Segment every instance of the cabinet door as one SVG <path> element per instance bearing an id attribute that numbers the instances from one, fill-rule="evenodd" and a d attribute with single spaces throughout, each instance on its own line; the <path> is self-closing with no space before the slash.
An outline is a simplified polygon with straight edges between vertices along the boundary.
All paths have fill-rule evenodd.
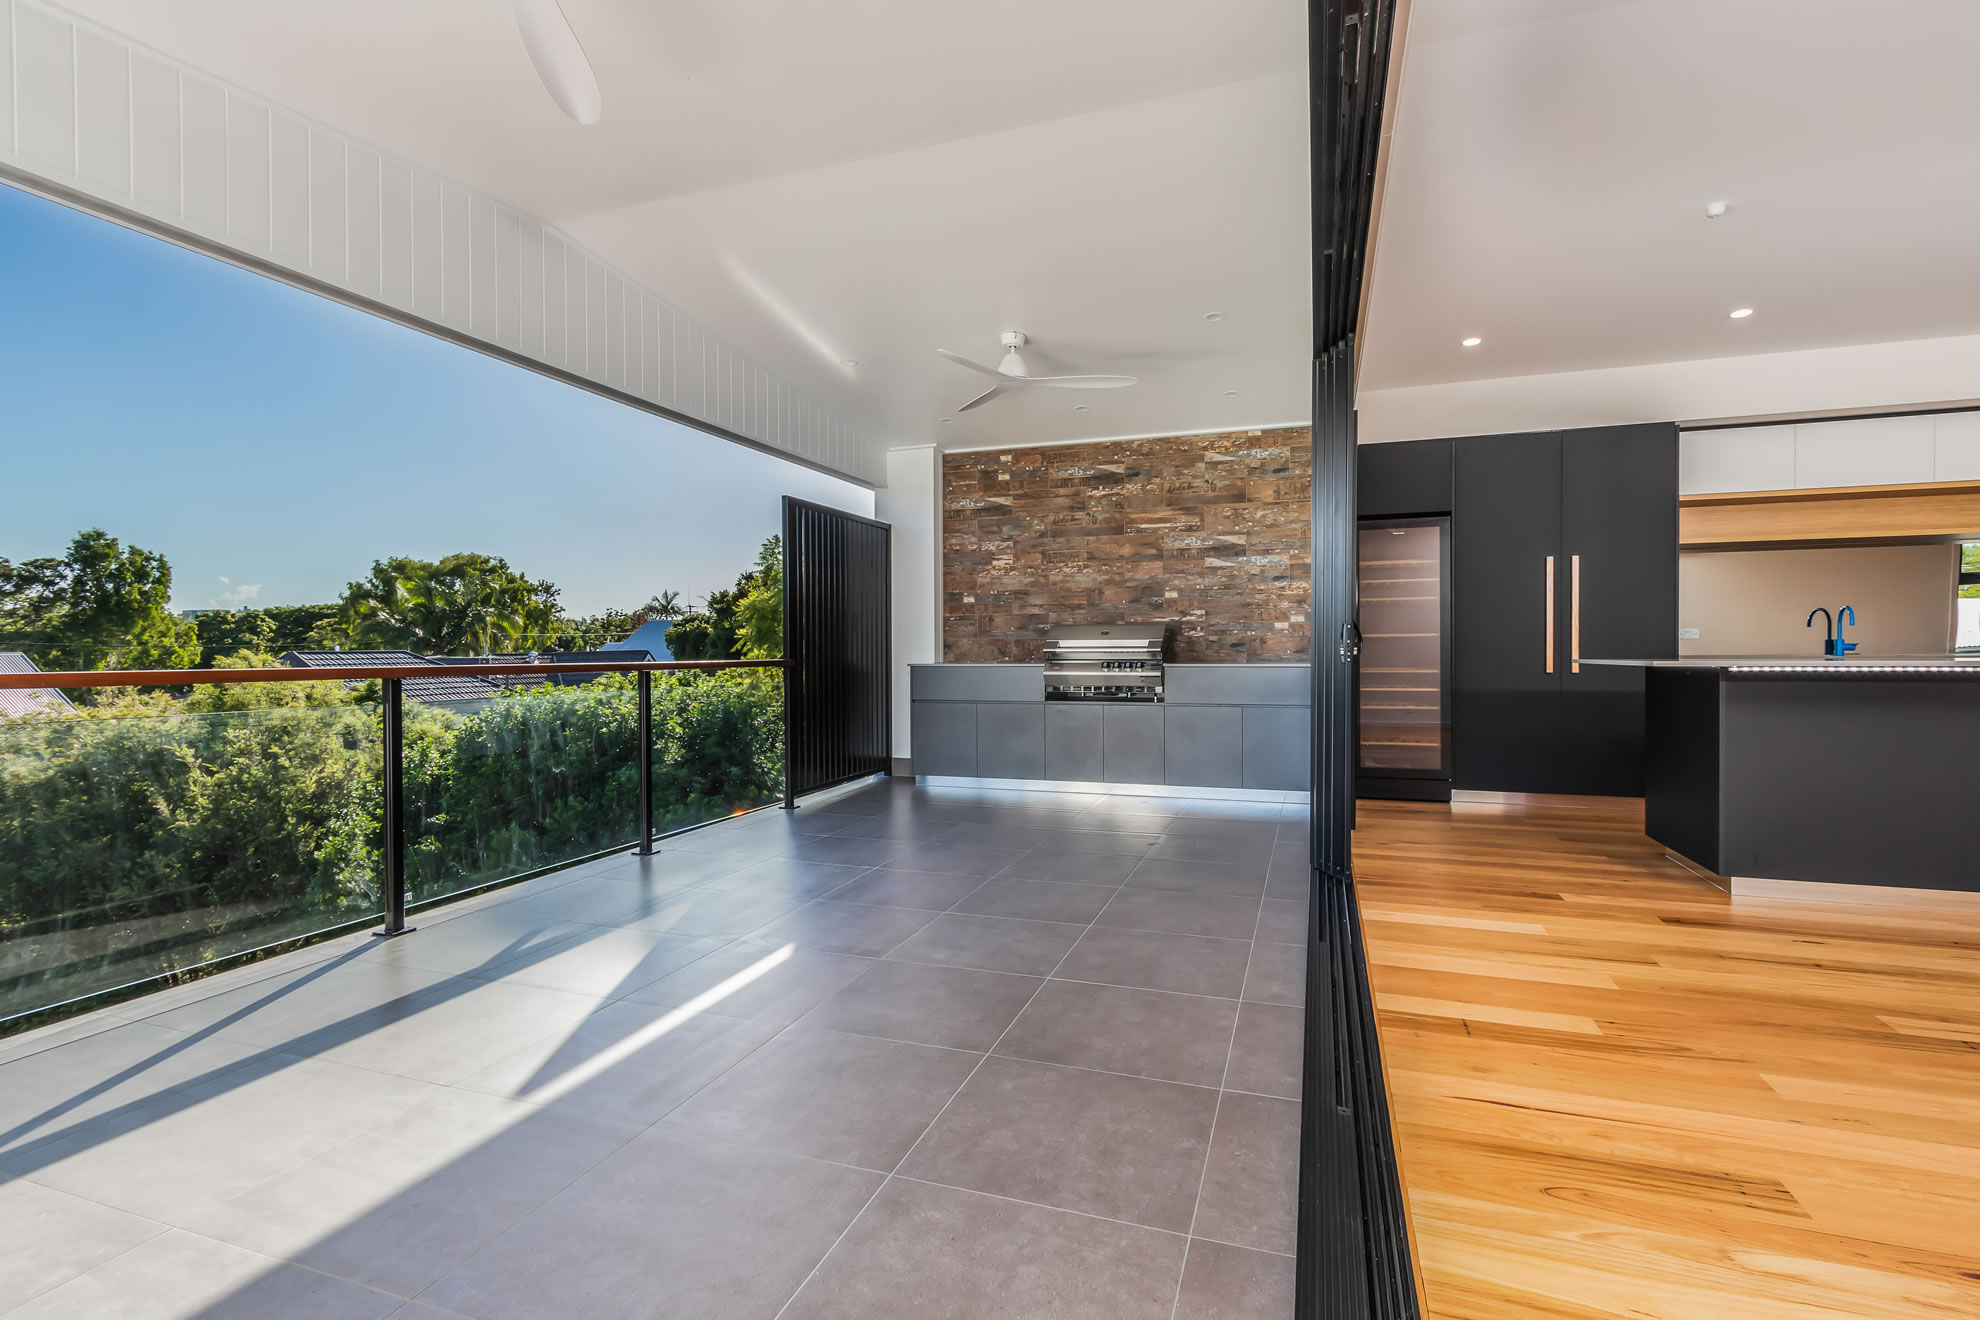
<path id="1" fill-rule="evenodd" d="M 977 705 L 977 773 L 982 777 L 1037 780 L 1045 778 L 1044 717 L 1043 702 L 1010 704 L 990 703 Z"/>
<path id="2" fill-rule="evenodd" d="M 1103 778 L 1105 782 L 1161 785 L 1164 781 L 1163 730 L 1163 709 L 1154 705 L 1104 705 L 1103 710 Z"/>
<path id="3" fill-rule="evenodd" d="M 1567 639 L 1556 625 L 1567 589 L 1566 565 L 1560 560 L 1562 451 L 1560 432 L 1465 438 L 1455 442 L 1452 526 L 1452 654 L 1453 788 L 1525 792 L 1574 792 L 1559 755 L 1561 673 L 1566 669 Z M 1550 562 L 1556 611 L 1548 610 Z"/>
<path id="4" fill-rule="evenodd" d="M 1311 780 L 1311 741 L 1312 723 L 1305 708 L 1246 707 L 1243 711 L 1243 755 L 1244 787 L 1249 789 L 1308 790 Z"/>
<path id="5" fill-rule="evenodd" d="M 1452 509 L 1452 440 L 1445 439 L 1430 440 L 1363 445 L 1357 448 L 1357 511 L 1360 518 L 1444 515 Z"/>
<path id="6" fill-rule="evenodd" d="M 1170 707 L 1164 713 L 1164 780 L 1166 784 L 1234 788 L 1244 786 L 1242 709 L 1236 706 Z"/>
<path id="7" fill-rule="evenodd" d="M 974 703 L 950 702 L 913 702 L 911 706 L 911 760 L 914 774 L 974 777 L 978 776 L 977 707 Z"/>
<path id="8" fill-rule="evenodd" d="M 1102 731 L 1103 707 L 1069 702 L 1049 702 L 1044 704 L 1045 734 L 1045 775 L 1047 779 L 1095 783 L 1103 782 Z"/>
<path id="9" fill-rule="evenodd" d="M 1577 430 L 1563 435 L 1561 558 L 1566 570 L 1561 601 L 1566 663 L 1562 673 L 1561 761 L 1577 793 L 1635 796 L 1642 793 L 1645 715 L 1644 671 L 1576 664 L 1575 655 L 1600 658 L 1674 658 L 1677 652 L 1678 435 L 1674 424 L 1657 424 Z"/>

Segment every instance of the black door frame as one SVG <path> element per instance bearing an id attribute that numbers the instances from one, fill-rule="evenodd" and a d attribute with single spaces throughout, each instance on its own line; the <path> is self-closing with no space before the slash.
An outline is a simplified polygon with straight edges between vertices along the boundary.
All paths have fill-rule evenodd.
<path id="1" fill-rule="evenodd" d="M 1391 1140 L 1386 1094 L 1354 892 L 1351 849 L 1357 757 L 1353 705 L 1358 654 L 1355 371 L 1356 337 L 1394 25 L 1395 0 L 1309 0 L 1309 80 L 1313 192 L 1314 360 L 1312 550 L 1313 799 L 1311 817 L 1311 874 L 1297 1243 L 1295 1314 L 1302 1320 L 1415 1320 L 1420 1311 L 1402 1195 Z"/>

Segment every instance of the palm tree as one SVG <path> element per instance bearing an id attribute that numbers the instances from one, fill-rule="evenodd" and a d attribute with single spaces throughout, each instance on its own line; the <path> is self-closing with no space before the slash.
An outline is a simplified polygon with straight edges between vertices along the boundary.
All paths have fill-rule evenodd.
<path id="1" fill-rule="evenodd" d="M 645 609 L 645 613 L 651 618 L 671 620 L 681 617 L 686 611 L 684 606 L 680 602 L 679 593 L 668 589 L 651 598 Z"/>

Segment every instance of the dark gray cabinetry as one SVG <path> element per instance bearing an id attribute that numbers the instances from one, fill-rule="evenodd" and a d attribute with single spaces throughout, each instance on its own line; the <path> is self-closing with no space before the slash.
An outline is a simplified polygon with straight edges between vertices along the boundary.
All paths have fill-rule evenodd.
<path id="1" fill-rule="evenodd" d="M 1242 710 L 1243 786 L 1248 789 L 1305 791 L 1309 786 L 1311 771 L 1311 722 L 1305 709 L 1248 707 Z"/>
<path id="2" fill-rule="evenodd" d="M 1103 782 L 1102 730 L 1103 708 L 1096 705 L 1059 702 L 1044 704 L 1045 778 L 1090 783 Z"/>
<path id="3" fill-rule="evenodd" d="M 984 777 L 1037 780 L 1045 777 L 1044 705 L 1040 703 L 1021 704 L 977 704 L 977 775 Z"/>
<path id="4" fill-rule="evenodd" d="M 1356 448 L 1358 516 L 1364 518 L 1390 518 L 1448 514 L 1453 506 L 1453 440 L 1438 439 L 1419 441 L 1364 445 Z"/>
<path id="5" fill-rule="evenodd" d="M 1643 782 L 1644 701 L 1641 670 L 1578 665 L 1577 655 L 1610 658 L 1669 658 L 1676 654 L 1677 433 L 1674 425 L 1658 424 L 1464 439 L 1455 442 L 1453 502 L 1453 786 L 1460 789 L 1607 795 L 1640 795 Z"/>
<path id="6" fill-rule="evenodd" d="M 960 702 L 917 701 L 912 704 L 912 764 L 916 774 L 970 777 L 978 776 L 978 736 L 977 707 L 974 703 Z"/>
<path id="7" fill-rule="evenodd" d="M 1171 707 L 1164 717 L 1164 777 L 1167 784 L 1238 788 L 1244 786 L 1243 708 L 1234 706 Z"/>
<path id="8" fill-rule="evenodd" d="M 1111 783 L 1164 784 L 1164 710 L 1159 706 L 1106 705 L 1102 707 L 1102 780 Z"/>

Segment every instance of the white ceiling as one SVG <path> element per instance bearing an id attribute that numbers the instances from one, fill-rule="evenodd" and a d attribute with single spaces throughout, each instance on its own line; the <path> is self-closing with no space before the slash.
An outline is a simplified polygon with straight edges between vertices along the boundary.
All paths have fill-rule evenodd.
<path id="1" fill-rule="evenodd" d="M 1362 360 L 1362 387 L 1372 389 L 1944 336 L 1980 331 L 1980 76 L 1980 3 L 1967 0 L 1414 0 Z M 1708 221 L 1703 208 L 1716 199 L 1730 203 L 1726 217 Z M 1727 316 L 1742 305 L 1757 311 L 1741 322 Z M 1480 349 L 1459 348 L 1467 335 L 1484 337 Z"/>
<path id="2" fill-rule="evenodd" d="M 1307 416 L 1310 285 L 1303 4 L 1298 0 L 1007 0 L 995 5 L 889 0 L 563 0 L 604 86 L 604 120 L 589 130 L 566 121 L 543 94 L 500 0 L 341 0 L 336 4 L 231 0 L 66 0 L 70 8 L 170 55 L 553 222 L 855 423 L 876 444 L 990 445 L 1274 424 Z M 1143 384 L 1114 392 L 1031 391 L 957 417 L 980 379 L 936 357 L 937 346 L 994 362 L 1005 329 L 1033 336 L 1032 369 L 1136 373 Z"/>

